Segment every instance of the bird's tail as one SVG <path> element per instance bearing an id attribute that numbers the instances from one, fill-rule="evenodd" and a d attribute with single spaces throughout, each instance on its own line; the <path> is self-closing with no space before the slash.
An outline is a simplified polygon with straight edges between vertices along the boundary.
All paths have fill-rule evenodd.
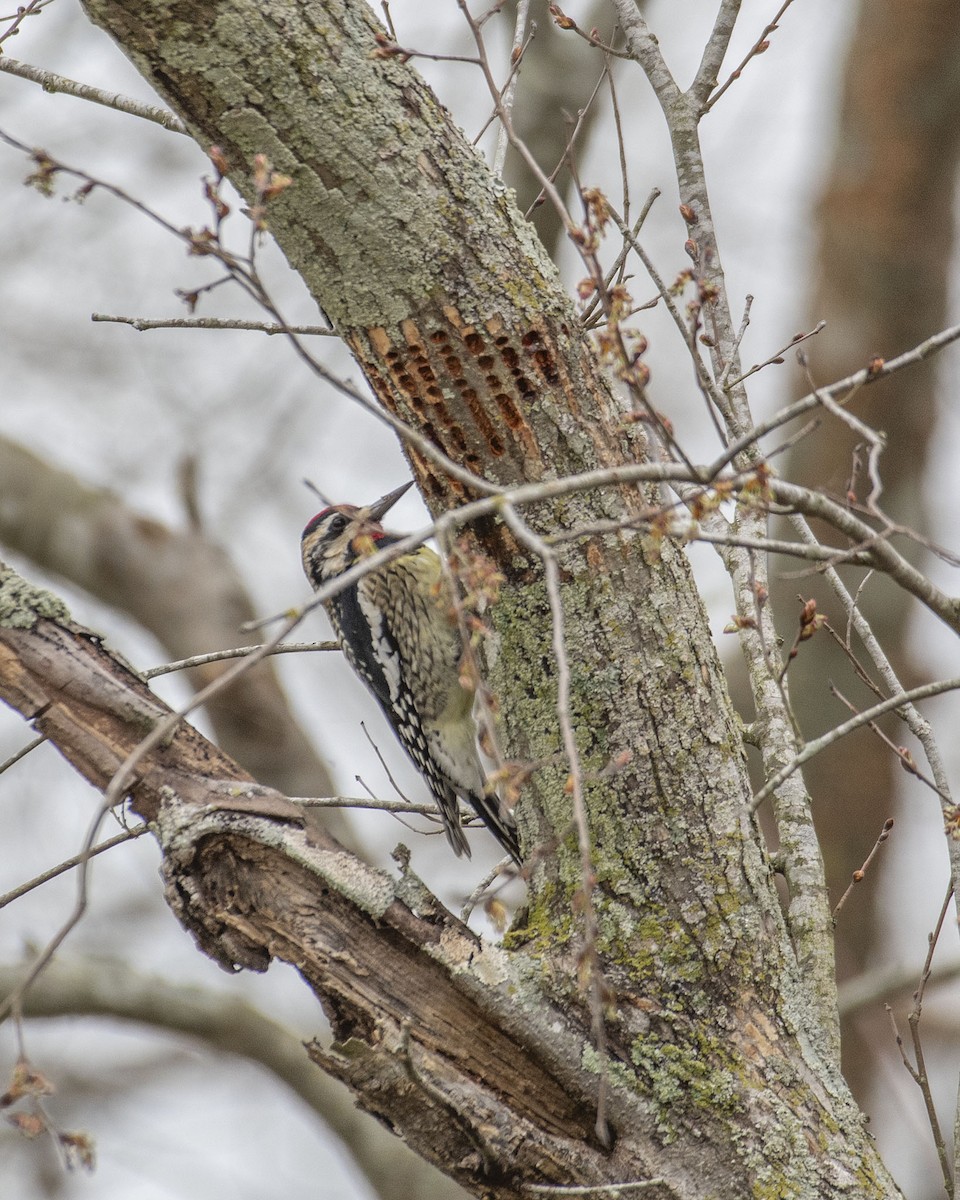
<path id="1" fill-rule="evenodd" d="M 519 841 L 516 823 L 512 813 L 502 805 L 500 799 L 495 793 L 491 795 L 469 793 L 464 797 L 470 805 L 518 866 L 521 864 Z"/>

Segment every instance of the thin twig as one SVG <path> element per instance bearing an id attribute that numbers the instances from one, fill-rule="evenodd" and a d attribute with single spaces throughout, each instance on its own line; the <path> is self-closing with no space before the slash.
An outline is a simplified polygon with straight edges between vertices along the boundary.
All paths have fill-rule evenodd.
<path id="1" fill-rule="evenodd" d="M 914 596 L 954 631 L 960 631 L 960 601 L 944 592 L 894 548 L 888 539 L 892 532 L 907 532 L 889 524 L 885 530 L 878 532 L 857 517 L 846 507 L 817 492 L 773 478 L 768 481 L 768 487 L 775 499 L 794 511 L 821 518 L 865 548 L 869 548 L 874 567 L 885 572 L 905 591 Z"/>
<path id="2" fill-rule="evenodd" d="M 501 510 L 505 521 L 517 538 L 541 559 L 544 569 L 544 580 L 551 612 L 552 646 L 557 674 L 557 719 L 569 771 L 568 787 L 570 791 L 580 859 L 584 930 L 584 946 L 580 957 L 586 969 L 591 1001 L 590 1007 L 597 1054 L 600 1063 L 598 1097 L 595 1131 L 604 1145 L 609 1145 L 610 1133 L 607 1119 L 608 1063 L 606 1028 L 604 1020 L 604 983 L 597 950 L 599 931 L 592 895 L 595 883 L 590 833 L 583 787 L 583 775 L 570 706 L 570 666 L 566 646 L 565 622 L 557 554 L 521 520 L 512 506 L 504 505 Z"/>
<path id="3" fill-rule="evenodd" d="M 802 597 L 798 597 L 801 607 L 796 634 L 793 642 L 781 666 L 778 677 L 778 682 L 782 682 L 792 662 L 798 655 L 800 645 L 811 638 L 822 626 L 825 620 L 822 614 L 818 613 L 815 600 L 809 600 L 804 602 Z"/>
<path id="4" fill-rule="evenodd" d="M 868 475 L 871 485 L 871 490 L 865 502 L 868 513 L 883 519 L 877 504 L 883 488 L 879 472 L 879 457 L 886 445 L 885 437 L 867 425 L 846 408 L 839 405 L 827 394 L 821 394 L 813 381 L 806 354 L 802 351 L 797 351 L 797 359 L 805 373 L 808 383 L 819 402 L 829 412 L 866 441 L 870 447 L 868 455 Z"/>
<path id="5" fill-rule="evenodd" d="M 807 743 L 801 752 L 797 755 L 761 787 L 750 802 L 749 811 L 754 813 L 761 803 L 798 769 L 817 754 L 843 737 L 888 712 L 897 710 L 909 702 L 923 699 L 950 691 L 960 689 L 960 678 L 952 678 L 920 686 L 892 696 L 843 723 L 822 736 Z"/>
<path id="6" fill-rule="evenodd" d="M 624 59 L 631 59 L 630 54 L 611 45 L 605 44 L 592 32 L 588 32 L 581 27 L 555 4 L 550 4 L 549 9 L 556 25 L 565 32 L 571 32 L 577 35 L 591 46 L 602 51 L 606 55 L 612 55 Z"/>
<path id="7" fill-rule="evenodd" d="M 563 167 L 569 160 L 574 146 L 588 114 L 599 93 L 607 72 L 606 66 L 601 73 L 591 93 L 586 102 L 578 112 L 577 119 L 569 135 L 563 152 L 554 168 L 546 177 L 552 185 L 555 182 Z M 542 187 L 525 212 L 525 216 L 529 218 L 531 213 L 538 207 L 545 197 L 546 194 Z"/>
<path id="8" fill-rule="evenodd" d="M 741 322 L 734 341 L 733 347 L 734 353 L 730 356 L 717 380 L 718 389 L 723 390 L 726 384 L 727 378 L 734 362 L 737 360 L 743 340 L 750 322 L 750 314 L 754 300 L 753 295 L 749 294 L 745 298 L 744 308 Z"/>
<path id="9" fill-rule="evenodd" d="M 878 670 L 890 692 L 902 691 L 902 684 L 866 619 L 860 611 L 855 598 L 851 597 L 836 571 L 829 567 L 822 573 L 849 614 L 849 620 Z M 900 711 L 910 730 L 922 745 L 933 775 L 936 789 L 946 802 L 952 804 L 952 798 L 949 779 L 943 759 L 929 723 L 912 704 L 906 704 Z M 816 544 L 816 539 L 804 517 L 796 513 L 788 519 L 806 544 Z"/>
<path id="10" fill-rule="evenodd" d="M 934 953 L 954 891 L 954 882 L 951 877 L 934 931 L 928 938 L 928 949 L 912 1009 L 908 1018 L 916 1064 L 915 1068 L 911 1067 L 904 1052 L 901 1039 L 897 1039 L 905 1066 L 920 1087 L 942 1173 L 944 1188 L 950 1200 L 956 1195 L 946 1143 L 940 1125 L 925 1062 L 920 1034 L 920 1022 L 922 1014 L 922 1004 L 926 986 L 929 979 Z"/>
<path id="11" fill-rule="evenodd" d="M 608 1194 L 628 1194 L 633 1191 L 640 1191 L 662 1186 L 666 1186 L 666 1179 L 658 1177 L 645 1180 L 587 1186 L 534 1184 L 521 1184 L 521 1190 L 540 1195 L 564 1197 L 597 1197 L 601 1200 Z"/>
<path id="12" fill-rule="evenodd" d="M 46 735 L 39 735 L 26 744 L 6 760 L 0 763 L 0 775 L 31 752 L 47 741 Z"/>
<path id="13" fill-rule="evenodd" d="M 20 25 L 27 17 L 37 15 L 53 1 L 51 0 L 30 0 L 26 4 L 18 5 L 14 13 L 7 17 L 0 17 L 0 20 L 10 20 L 11 24 L 0 33 L 0 45 L 11 37 L 18 33 Z"/>
<path id="14" fill-rule="evenodd" d="M 255 331 L 270 335 L 285 335 L 291 332 L 305 336 L 317 336 L 340 337 L 338 331 L 325 326 L 300 325 L 296 326 L 236 319 L 204 317 L 153 319 L 135 318 L 91 312 L 91 321 L 126 324 L 140 332 L 161 329 L 202 329 Z"/>
<path id="15" fill-rule="evenodd" d="M 828 546 L 808 547 L 798 543 L 781 539 L 756 537 L 737 533 L 726 534 L 700 529 L 695 529 L 683 534 L 685 540 L 717 545 L 726 545 L 784 555 L 832 565 L 841 562 L 853 565 L 868 565 L 869 559 L 866 553 L 854 549 L 844 550 Z"/>
<path id="16" fill-rule="evenodd" d="M 727 383 L 726 378 L 730 363 L 718 382 L 721 387 L 734 387 L 742 383 L 748 378 L 771 365 L 781 365 L 786 361 L 785 356 L 788 350 L 817 335 L 826 327 L 826 321 L 820 320 L 812 330 L 795 335 L 788 344 L 760 363 L 754 365 L 734 380 Z M 738 337 L 738 347 L 740 341 Z"/>
<path id="17" fill-rule="evenodd" d="M 714 382 L 689 335 L 689 330 L 670 289 L 663 280 L 649 256 L 618 213 L 611 207 L 610 214 L 621 235 L 641 261 L 665 305 L 691 355 L 697 383 L 721 413 L 725 415 L 729 406 L 724 395 Z M 721 442 L 725 440 L 721 434 Z"/>
<path id="18" fill-rule="evenodd" d="M 437 538 L 441 553 L 441 568 L 449 583 L 455 617 L 463 648 L 461 671 L 471 672 L 477 683 L 475 695 L 475 716 L 485 754 L 492 760 L 495 774 L 506 769 L 506 757 L 502 750 L 497 730 L 497 721 L 492 701 L 492 694 L 482 681 L 482 672 L 472 632 L 468 625 L 462 593 L 462 581 L 453 566 L 452 559 L 459 554 L 458 547 L 451 546 L 448 534 L 442 534 Z M 491 594 L 490 601 L 494 602 L 496 597 Z"/>
<path id="19" fill-rule="evenodd" d="M 132 827 L 94 846 L 87 852 L 78 854 L 67 859 L 30 880 L 0 896 L 0 909 L 69 870 L 82 864 L 85 859 L 91 859 L 118 845 L 141 836 L 148 831 L 148 826 L 144 823 Z"/>
<path id="20" fill-rule="evenodd" d="M 629 240 L 624 237 L 618 254 L 604 280 L 605 285 L 608 289 L 614 282 L 622 282 L 625 276 L 626 263 L 633 248 Z M 649 194 L 640 213 L 631 230 L 633 237 L 637 237 L 653 204 L 661 194 L 660 188 L 653 188 Z M 581 321 L 585 328 L 592 328 L 595 323 L 594 317 L 601 305 L 599 291 L 586 305 L 581 315 Z M 639 306 L 635 311 L 654 306 L 662 301 L 663 296 L 659 295 L 648 303 Z"/>
<path id="21" fill-rule="evenodd" d="M 47 92 L 64 94 L 101 105 L 123 113 L 136 116 L 159 125 L 171 132 L 186 134 L 187 130 L 183 122 L 172 112 L 117 93 L 110 93 L 89 84 L 85 84 L 4 55 L 0 55 L 0 71 L 37 83 Z"/>
<path id="22" fill-rule="evenodd" d="M 245 657 L 256 651 L 263 649 L 262 644 L 215 651 L 160 665 L 140 672 L 141 676 L 147 680 L 175 672 L 202 666 L 215 662 Z M 336 651 L 340 649 L 339 643 L 335 641 L 317 642 L 285 643 L 274 646 L 268 651 L 270 655 L 311 652 Z"/>
<path id="23" fill-rule="evenodd" d="M 859 659 L 852 647 L 852 612 L 848 616 L 846 638 L 841 637 L 839 633 L 829 621 L 824 621 L 824 629 L 848 659 L 853 669 L 855 674 L 874 695 L 878 699 L 883 699 L 885 695 L 882 689 Z M 868 571 L 868 577 L 874 573 Z"/>
<path id="24" fill-rule="evenodd" d="M 703 104 L 700 110 L 701 117 L 710 111 L 719 100 L 739 77 L 751 59 L 762 53 L 767 49 L 769 44 L 767 40 L 771 34 L 777 30 L 779 22 L 794 0 L 784 0 L 772 21 L 767 25 L 751 48 L 723 85 L 716 90 Z"/>
<path id="25" fill-rule="evenodd" d="M 607 64 L 607 79 L 616 136 L 621 179 L 622 207 L 624 224 L 630 224 L 630 200 L 629 177 L 627 166 L 627 159 L 621 115 L 613 73 L 608 61 Z"/>
<path id="26" fill-rule="evenodd" d="M 853 872 L 847 888 L 834 908 L 832 916 L 835 924 L 841 910 L 857 884 L 863 881 L 872 862 L 882 846 L 888 839 L 894 825 L 894 818 L 888 818 L 884 824 L 882 830 L 869 854 L 859 869 Z"/>
<path id="27" fill-rule="evenodd" d="M 950 802 L 949 793 L 942 794 L 934 781 L 926 777 L 916 764 L 910 751 L 905 747 L 896 745 L 893 741 L 880 727 L 876 722 L 870 721 L 868 725 L 869 729 L 894 753 L 904 770 L 939 795 L 942 801 Z M 830 683 L 830 693 L 842 702 L 848 710 L 854 713 L 858 712 L 856 706 L 844 696 L 836 686 Z M 904 712 L 898 710 L 898 716 L 905 720 Z"/>
<path id="28" fill-rule="evenodd" d="M 833 564 L 840 562 L 851 565 L 868 566 L 871 560 L 866 552 L 818 545 L 811 546 L 783 539 L 754 537 L 750 535 L 703 529 L 695 523 L 679 524 L 675 527 L 664 528 L 663 515 L 674 505 L 664 505 L 652 515 L 612 518 L 579 524 L 569 529 L 546 536 L 548 545 L 557 545 L 567 541 L 629 529 L 651 532 L 656 536 L 674 539 L 681 543 L 693 542 L 755 550 L 792 557 L 818 564 Z"/>
<path id="29" fill-rule="evenodd" d="M 892 374 L 926 360 L 960 338 L 960 323 L 941 331 L 894 359 L 871 365 L 818 390 L 822 394 L 833 397 L 887 377 Z M 759 442 L 760 438 L 777 428 L 819 406 L 820 402 L 816 394 L 812 393 L 782 409 L 766 422 L 755 424 L 738 437 L 710 467 L 710 471 L 717 474 L 744 450 Z M 791 342 L 791 346 L 817 333 L 825 326 L 821 323 L 811 333 L 799 336 Z M 760 364 L 727 386 L 731 389 L 756 370 L 767 364 Z M 776 357 L 768 362 L 776 362 Z"/>
<path id="30" fill-rule="evenodd" d="M 284 797 L 292 803 L 306 809 L 334 809 L 345 808 L 383 812 L 406 815 L 413 814 L 439 818 L 441 814 L 435 804 L 427 803 L 416 803 L 406 800 L 387 800 L 374 797 L 349 797 L 334 796 L 330 797 Z"/>
<path id="31" fill-rule="evenodd" d="M 473 17 L 465 0 L 457 0 L 457 4 L 470 30 L 477 48 L 481 67 L 489 92 L 510 143 L 520 154 L 526 164 L 540 182 L 542 190 L 554 206 L 568 234 L 575 232 L 577 227 L 565 203 L 554 185 L 546 176 L 527 146 L 515 133 L 510 113 L 504 110 L 501 101 L 500 90 L 495 81 L 486 51 L 482 30 L 482 22 Z"/>
<path id="32" fill-rule="evenodd" d="M 513 866 L 513 861 L 509 856 L 505 856 L 502 860 L 495 865 L 481 880 L 469 895 L 461 908 L 460 919 L 464 924 L 468 922 L 477 904 L 497 878 L 503 875 L 504 871 Z"/>
<path id="33" fill-rule="evenodd" d="M 374 753 L 390 784 L 400 799 L 402 803 L 409 806 L 410 802 L 391 772 L 379 747 L 367 728 L 365 722 L 361 721 L 361 729 L 367 741 Z"/>

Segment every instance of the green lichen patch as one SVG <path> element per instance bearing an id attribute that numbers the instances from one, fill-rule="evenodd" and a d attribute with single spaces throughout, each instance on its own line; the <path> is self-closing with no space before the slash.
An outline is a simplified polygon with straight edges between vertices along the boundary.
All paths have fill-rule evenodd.
<path id="1" fill-rule="evenodd" d="M 65 604 L 53 593 L 30 584 L 5 564 L 0 564 L 0 627 L 19 629 L 32 629 L 39 619 L 44 618 L 62 622 L 69 622 L 70 614 Z"/>
<path id="2" fill-rule="evenodd" d="M 658 1109 L 658 1131 L 669 1141 L 676 1137 L 682 1124 L 698 1111 L 712 1119 L 725 1115 L 732 1116 L 742 1111 L 741 1083 L 734 1064 L 729 1061 L 729 1051 L 720 1038 L 702 1038 L 697 1044 L 672 1042 L 648 1033 L 635 1040 L 630 1056 L 641 1074 Z"/>

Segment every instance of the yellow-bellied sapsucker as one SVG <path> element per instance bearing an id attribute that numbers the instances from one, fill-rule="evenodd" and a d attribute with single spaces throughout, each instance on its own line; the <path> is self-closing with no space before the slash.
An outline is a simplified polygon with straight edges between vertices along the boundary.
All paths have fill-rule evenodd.
<path id="1" fill-rule="evenodd" d="M 485 776 L 479 757 L 473 709 L 474 692 L 461 681 L 462 640 L 455 620 L 452 590 L 437 553 L 424 545 L 375 569 L 333 595 L 324 604 L 347 660 L 376 698 L 409 757 L 425 779 L 441 813 L 448 841 L 457 855 L 471 855 L 461 824 L 457 796 L 465 800 L 519 864 L 519 847 L 515 821 L 496 796 L 484 794 Z M 399 541 L 401 536 L 386 532 L 379 521 L 411 485 L 406 484 L 363 509 L 345 504 L 327 508 L 312 518 L 303 531 L 301 546 L 304 570 L 315 591 L 337 578 L 362 558 Z"/>

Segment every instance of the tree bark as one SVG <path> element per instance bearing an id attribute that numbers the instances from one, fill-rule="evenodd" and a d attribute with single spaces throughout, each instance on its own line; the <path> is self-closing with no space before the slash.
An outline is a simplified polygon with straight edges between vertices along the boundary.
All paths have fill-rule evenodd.
<path id="1" fill-rule="evenodd" d="M 192 811 L 205 792 L 201 771 L 163 760 L 135 788 L 136 805 L 157 821 L 172 907 L 206 950 L 225 965 L 263 969 L 273 955 L 295 962 L 330 1014 L 338 1043 L 315 1056 L 423 1154 L 480 1196 L 516 1196 L 522 1183 L 601 1184 L 659 1177 L 663 1196 L 821 1195 L 878 1196 L 894 1193 L 833 1060 L 835 997 L 808 986 L 812 963 L 797 961 L 746 802 L 750 796 L 739 730 L 682 550 L 629 535 L 584 537 L 557 550 L 570 672 L 570 709 L 585 773 L 595 881 L 589 896 L 599 929 L 586 961 L 577 912 L 583 890 L 557 719 L 558 674 L 547 592 L 540 563 L 492 520 L 473 532 L 508 580 L 492 616 L 499 642 L 492 672 L 509 756 L 539 766 L 517 807 L 525 849 L 556 844 L 532 873 L 528 910 L 501 949 L 481 943 L 405 876 L 398 882 L 354 862 L 333 843 L 253 816 Z M 188 20 L 164 4 L 89 0 L 88 8 L 183 117 L 202 146 L 220 145 L 241 191 L 250 196 L 249 165 L 263 151 L 296 185 L 271 205 L 271 226 L 282 248 L 341 332 L 383 406 L 427 433 L 446 454 L 502 486 L 634 461 L 643 448 L 620 409 L 537 240 L 408 64 L 376 56 L 376 23 L 363 2 L 195 4 Z M 43 648 L 63 623 L 33 622 L 30 597 L 12 607 L 23 628 L 3 631 L 5 696 L 44 727 L 66 695 L 50 696 Z M 535 533 L 555 533 L 637 509 L 644 498 L 632 489 L 606 489 L 540 503 L 523 514 Z M 435 510 L 455 505 L 465 490 L 420 453 L 410 452 L 418 478 Z M 576 981 L 580 971 L 603 973 L 608 1062 L 592 1043 L 590 1006 Z M 593 1135 L 600 1074 L 608 1075 L 611 1149 Z M 823 902 L 822 881 L 791 908 L 798 918 Z M 234 770 L 214 760 L 215 774 L 236 791 Z M 181 734 L 157 755 L 189 747 Z M 98 767 L 96 756 L 79 753 L 81 770 Z M 55 732 L 68 755 L 70 724 Z"/>

